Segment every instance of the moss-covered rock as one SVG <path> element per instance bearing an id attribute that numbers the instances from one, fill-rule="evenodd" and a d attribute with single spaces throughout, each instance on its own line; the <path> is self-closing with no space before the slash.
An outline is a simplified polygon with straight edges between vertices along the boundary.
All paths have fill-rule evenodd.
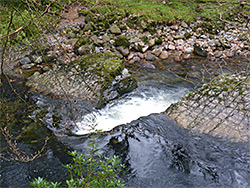
<path id="1" fill-rule="evenodd" d="M 137 85 L 135 80 L 129 75 L 123 75 L 122 71 L 124 70 L 123 61 L 113 53 L 109 52 L 104 53 L 90 54 L 81 56 L 80 58 L 67 64 L 68 65 L 58 66 L 51 70 L 42 74 L 35 74 L 29 78 L 26 83 L 33 91 L 37 92 L 41 92 L 46 95 L 47 94 L 58 96 L 63 96 L 67 95 L 69 97 L 86 99 L 91 100 L 99 107 L 101 107 L 108 102 L 124 94 L 133 90 Z"/>
<path id="2" fill-rule="evenodd" d="M 115 40 L 114 46 L 115 45 L 117 48 L 118 46 L 129 47 L 130 45 L 130 43 L 126 37 L 122 36 L 121 36 L 116 39 Z"/>

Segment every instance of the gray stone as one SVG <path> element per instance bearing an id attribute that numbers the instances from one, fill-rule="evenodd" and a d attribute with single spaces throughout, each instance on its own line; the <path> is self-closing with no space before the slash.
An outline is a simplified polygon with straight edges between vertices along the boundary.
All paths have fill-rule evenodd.
<path id="1" fill-rule="evenodd" d="M 110 32 L 113 34 L 121 34 L 121 31 L 119 27 L 115 24 L 113 24 L 110 28 Z"/>
<path id="2" fill-rule="evenodd" d="M 151 39 L 150 41 L 149 39 L 148 46 L 151 47 L 155 45 L 155 39 Z"/>
<path id="3" fill-rule="evenodd" d="M 28 70 L 34 67 L 36 65 L 33 63 L 29 63 L 31 64 L 25 64 L 21 66 L 21 69 L 24 70 Z"/>
<path id="4" fill-rule="evenodd" d="M 155 61 L 156 59 L 155 54 L 154 56 L 151 52 L 147 52 L 145 58 L 146 60 L 151 61 Z"/>
<path id="5" fill-rule="evenodd" d="M 184 34 L 176 34 L 178 35 L 174 35 L 173 38 L 176 39 L 181 39 L 185 38 Z"/>
<path id="6" fill-rule="evenodd" d="M 24 58 L 19 61 L 20 65 L 23 65 L 31 63 L 31 61 L 29 57 L 26 57 Z"/>
<path id="7" fill-rule="evenodd" d="M 50 69 L 50 67 L 49 66 L 45 66 L 43 69 L 43 71 L 49 71 Z"/>
<path id="8" fill-rule="evenodd" d="M 102 35 L 102 39 L 105 43 L 110 41 L 111 40 L 109 36 L 108 35 L 104 35 L 103 37 Z"/>
<path id="9" fill-rule="evenodd" d="M 39 64 L 40 64 L 44 61 L 43 60 L 42 56 L 33 56 L 34 60 L 33 58 L 34 63 Z"/>
<path id="10" fill-rule="evenodd" d="M 122 47 L 119 47 L 117 48 L 120 53 L 125 57 L 127 57 L 129 54 L 129 49 L 127 48 L 125 48 L 121 46 Z"/>
<path id="11" fill-rule="evenodd" d="M 84 45 L 82 46 L 78 49 L 78 53 L 81 55 L 85 55 L 90 53 L 91 49 L 90 49 L 89 45 Z"/>
<path id="12" fill-rule="evenodd" d="M 188 28 L 188 25 L 183 21 L 182 20 L 181 26 L 184 28 Z"/>

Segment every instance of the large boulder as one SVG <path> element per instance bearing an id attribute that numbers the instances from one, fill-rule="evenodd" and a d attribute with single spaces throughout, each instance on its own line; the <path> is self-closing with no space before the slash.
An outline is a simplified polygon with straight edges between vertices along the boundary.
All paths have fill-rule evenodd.
<path id="1" fill-rule="evenodd" d="M 222 75 L 213 80 L 211 83 L 203 85 L 203 87 L 196 91 L 186 96 L 177 103 L 172 105 L 167 109 L 166 113 L 180 125 L 187 129 L 194 130 L 230 139 L 234 141 L 245 141 L 250 142 L 250 75 L 245 75 L 235 74 L 233 75 Z"/>
<path id="2" fill-rule="evenodd" d="M 68 64 L 54 66 L 54 68 L 42 74 L 36 73 L 30 77 L 26 83 L 33 91 L 42 93 L 46 95 L 63 96 L 86 99 L 87 100 L 91 100 L 98 106 L 96 107 L 101 107 L 105 104 L 114 99 L 119 97 L 125 93 L 127 93 L 131 91 L 137 87 L 136 80 L 125 70 L 128 70 L 124 68 L 123 61 L 119 59 L 116 55 L 110 52 L 104 53 L 91 54 L 85 55 L 74 61 Z"/>

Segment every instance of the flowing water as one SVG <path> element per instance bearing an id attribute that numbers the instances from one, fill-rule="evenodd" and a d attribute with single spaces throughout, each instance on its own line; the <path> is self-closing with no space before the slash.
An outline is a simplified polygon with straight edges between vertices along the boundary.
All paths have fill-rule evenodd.
<path id="1" fill-rule="evenodd" d="M 86 150 L 89 146 L 91 139 L 88 133 L 92 131 L 90 127 L 97 129 L 102 129 L 105 133 L 96 135 L 99 149 L 99 152 L 105 156 L 117 155 L 126 166 L 125 172 L 120 176 L 126 183 L 128 187 L 143 188 L 149 188 L 153 187 L 162 188 L 211 188 L 216 187 L 231 188 L 246 188 L 250 187 L 250 145 L 247 143 L 234 143 L 224 139 L 214 137 L 196 132 L 191 132 L 186 130 L 179 126 L 172 120 L 167 117 L 164 112 L 170 104 L 175 102 L 189 91 L 193 91 L 193 85 L 187 82 L 181 81 L 174 75 L 168 74 L 163 71 L 147 71 L 139 76 L 139 85 L 138 89 L 118 100 L 114 100 L 103 109 L 90 109 L 86 110 L 86 103 L 79 101 L 74 105 L 78 110 L 70 116 L 67 114 L 71 111 L 67 108 L 67 102 L 57 99 L 53 99 L 32 93 L 32 97 L 38 107 L 42 109 L 47 109 L 48 112 L 42 120 L 57 136 L 55 143 L 64 147 L 82 152 Z M 65 172 L 59 165 L 67 162 L 65 154 L 59 154 L 55 147 L 50 147 L 48 155 L 30 164 L 22 164 L 13 162 L 3 165 L 1 172 L 1 177 L 6 178 L 7 183 L 1 180 L 4 186 L 9 187 L 27 187 L 27 181 L 35 177 L 44 175 L 57 181 L 63 179 Z M 53 125 L 55 113 L 61 115 L 62 119 L 56 129 Z M 65 125 L 74 127 L 69 131 L 63 132 Z M 13 169 L 19 169 L 17 173 Z"/>

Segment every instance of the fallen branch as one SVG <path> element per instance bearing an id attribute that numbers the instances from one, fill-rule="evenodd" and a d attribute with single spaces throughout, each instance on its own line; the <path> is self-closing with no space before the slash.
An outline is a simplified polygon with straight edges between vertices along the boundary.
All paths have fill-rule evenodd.
<path id="1" fill-rule="evenodd" d="M 8 34 L 0 38 L 1 41 L 3 39 L 11 36 L 14 35 L 19 32 L 26 28 L 37 20 L 41 18 L 42 16 L 48 12 L 49 8 L 51 5 L 50 3 L 45 10 L 40 16 L 35 19 L 30 21 L 26 26 L 23 26 L 17 29 L 17 30 L 10 34 Z"/>

